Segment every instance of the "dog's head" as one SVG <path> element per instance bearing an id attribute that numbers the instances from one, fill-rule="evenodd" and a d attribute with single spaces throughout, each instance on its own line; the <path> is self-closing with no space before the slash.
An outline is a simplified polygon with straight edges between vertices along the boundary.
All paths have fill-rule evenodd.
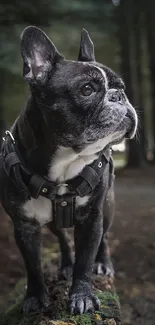
<path id="1" fill-rule="evenodd" d="M 71 146 L 78 151 L 82 149 L 85 150 L 85 154 L 89 154 L 89 149 L 94 152 L 99 151 L 108 145 L 120 142 L 125 138 L 132 138 L 135 134 L 137 126 L 137 116 L 134 109 L 128 100 L 124 90 L 124 84 L 121 78 L 111 70 L 95 61 L 94 48 L 93 44 L 87 32 L 83 29 L 82 34 L 78 61 L 65 60 L 44 32 L 37 28 L 31 26 L 25 29 L 21 37 L 21 51 L 24 62 L 24 78 L 30 84 L 32 94 L 38 107 L 41 111 L 46 122 L 47 132 L 55 132 L 59 139 L 60 144 L 66 146 Z"/>

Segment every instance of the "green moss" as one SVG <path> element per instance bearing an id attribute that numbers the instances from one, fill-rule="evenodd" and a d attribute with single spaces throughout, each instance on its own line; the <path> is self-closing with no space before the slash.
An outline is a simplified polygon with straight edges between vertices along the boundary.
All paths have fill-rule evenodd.
<path id="1" fill-rule="evenodd" d="M 25 285 L 26 283 L 24 279 L 20 280 L 16 286 L 14 290 L 4 302 L 3 307 L 3 315 L 0 315 L 0 325 L 51 325 L 53 319 L 53 324 L 58 325 L 66 325 L 62 323 L 64 322 L 79 325 L 95 325 L 104 324 L 105 319 L 113 319 L 120 324 L 120 308 L 119 299 L 114 289 L 111 291 L 100 291 L 100 286 L 103 290 L 102 276 L 98 283 L 95 293 L 101 301 L 101 309 L 93 314 L 75 315 L 70 315 L 67 311 L 68 294 L 71 283 L 64 281 L 48 281 L 49 290 L 52 301 L 52 309 L 44 314 L 43 313 L 37 314 L 23 315 L 21 311 L 22 309 L 22 303 L 25 292 Z"/>
<path id="2" fill-rule="evenodd" d="M 26 284 L 26 280 L 22 278 L 23 279 L 19 280 L 14 289 L 10 294 L 3 297 L 3 300 L 0 301 L 0 312 L 10 311 L 10 307 L 12 310 L 12 306 L 17 306 L 15 305 L 20 304 L 23 299 L 26 290 L 25 288 Z"/>
<path id="3" fill-rule="evenodd" d="M 65 311 L 61 312 L 58 316 L 58 319 L 63 321 L 65 322 L 74 323 L 78 325 L 86 325 L 99 324 L 103 324 L 103 321 L 107 318 L 121 319 L 120 318 L 120 309 L 119 298 L 118 296 L 115 292 L 105 291 L 104 292 L 96 290 L 96 294 L 100 300 L 101 302 L 101 306 L 100 311 L 95 312 L 94 314 L 76 315 L 70 315 L 66 312 Z"/>
<path id="4" fill-rule="evenodd" d="M 92 323 L 92 315 L 88 314 L 80 315 L 71 315 L 66 312 L 62 312 L 59 317 L 59 320 L 69 323 L 71 323 L 81 325 L 91 325 Z"/>
<path id="5" fill-rule="evenodd" d="M 39 324 L 39 323 L 41 319 L 41 315 L 40 314 L 36 315 L 38 314 L 23 315 L 22 312 L 22 304 L 20 303 L 21 304 L 14 305 L 10 308 L 9 308 L 5 314 L 1 315 L 1 325 L 32 325 Z"/>
<path id="6" fill-rule="evenodd" d="M 118 295 L 114 292 L 106 291 L 102 292 L 97 292 L 97 295 L 101 302 L 101 306 L 100 311 L 97 312 L 97 314 L 101 316 L 103 320 L 107 317 L 108 318 L 112 318 L 119 319 L 120 317 L 120 304 Z"/>
<path id="7" fill-rule="evenodd" d="M 67 298 L 64 294 L 67 288 L 65 282 L 59 282 L 56 287 L 55 285 L 53 291 L 57 296 L 57 300 L 56 304 L 53 308 L 55 313 L 48 316 L 46 320 L 46 324 L 51 324 L 51 319 L 57 320 L 58 323 L 62 321 L 68 323 L 72 323 L 78 325 L 84 325 L 103 324 L 104 319 L 109 318 L 120 319 L 119 298 L 115 292 L 111 292 L 105 291 L 103 292 L 96 290 L 96 294 L 101 302 L 101 306 L 100 311 L 95 312 L 94 314 L 74 315 L 70 315 L 67 311 Z M 23 315 L 21 311 L 22 305 L 23 293 L 20 292 L 20 296 L 15 300 L 17 301 L 15 304 L 8 308 L 5 314 L 1 316 L 1 325 L 36 325 L 43 324 L 39 322 L 44 319 L 44 314 L 39 314 Z M 22 280 L 15 289 L 14 293 L 18 291 L 24 284 Z"/>
<path id="8" fill-rule="evenodd" d="M 96 293 L 98 297 L 101 301 L 101 304 L 107 304 L 109 302 L 113 301 L 118 304 L 119 304 L 119 299 L 118 295 L 114 292 L 108 291 L 103 291 L 105 292 L 98 291 L 100 292 L 96 292 Z"/>

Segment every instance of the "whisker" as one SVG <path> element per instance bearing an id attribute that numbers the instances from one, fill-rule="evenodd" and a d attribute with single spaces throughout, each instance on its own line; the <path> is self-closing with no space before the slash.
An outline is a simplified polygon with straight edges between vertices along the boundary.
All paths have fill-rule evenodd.
<path id="1" fill-rule="evenodd" d="M 135 138 L 136 142 L 140 143 L 140 134 L 138 130 L 135 135 Z"/>

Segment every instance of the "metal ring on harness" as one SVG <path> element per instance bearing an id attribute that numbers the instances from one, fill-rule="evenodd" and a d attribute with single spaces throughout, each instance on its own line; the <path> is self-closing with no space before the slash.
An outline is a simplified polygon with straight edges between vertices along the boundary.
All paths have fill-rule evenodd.
<path id="1" fill-rule="evenodd" d="M 5 135 L 8 135 L 11 139 L 13 143 L 14 144 L 15 144 L 15 140 L 12 134 L 9 130 L 6 130 L 5 133 Z M 4 136 L 2 139 L 4 142 L 6 140 Z"/>

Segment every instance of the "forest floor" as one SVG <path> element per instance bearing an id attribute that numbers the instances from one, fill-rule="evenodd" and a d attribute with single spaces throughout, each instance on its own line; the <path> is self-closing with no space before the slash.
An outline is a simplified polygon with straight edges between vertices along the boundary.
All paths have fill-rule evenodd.
<path id="1" fill-rule="evenodd" d="M 123 170 L 117 173 L 115 185 L 116 191 L 116 212 L 114 222 L 109 236 L 112 258 L 116 273 L 115 283 L 117 292 L 120 296 L 123 324 L 126 325 L 155 325 L 155 230 L 155 169 L 151 168 L 140 170 Z M 12 223 L 1 207 L 0 210 L 0 300 L 3 301 L 6 293 L 10 292 L 19 279 L 25 275 L 23 263 L 14 240 Z M 49 233 L 45 227 L 43 233 L 44 243 L 47 248 L 56 243 L 56 238 Z M 56 255 L 54 270 L 56 270 L 57 253 Z"/>

